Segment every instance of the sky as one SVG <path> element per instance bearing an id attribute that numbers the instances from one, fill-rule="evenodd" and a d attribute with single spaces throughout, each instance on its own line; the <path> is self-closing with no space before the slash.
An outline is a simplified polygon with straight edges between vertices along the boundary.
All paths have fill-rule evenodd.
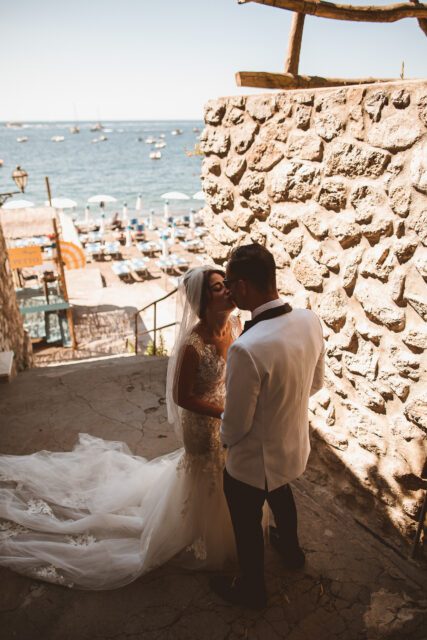
<path id="1" fill-rule="evenodd" d="M 283 71 L 292 13 L 252 2 L 240 5 L 234 0 L 24 0 L 17 2 L 0 0 L 0 72 L 1 82 L 0 121 L 98 120 L 201 119 L 204 105 L 208 100 L 222 96 L 258 93 L 263 91 L 237 87 L 234 76 L 237 71 Z M 350 23 L 306 16 L 299 70 L 301 74 L 331 77 L 367 77 L 398 78 L 404 60 L 406 78 L 427 78 L 427 38 L 413 18 L 387 24 Z M 353 0 L 352 4 L 388 4 L 393 0 Z"/>

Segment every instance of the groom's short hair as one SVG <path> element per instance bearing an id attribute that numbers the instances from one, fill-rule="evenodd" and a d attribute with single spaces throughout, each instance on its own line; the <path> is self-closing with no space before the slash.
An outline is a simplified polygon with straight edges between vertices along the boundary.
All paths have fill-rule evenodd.
<path id="1" fill-rule="evenodd" d="M 230 255 L 227 269 L 233 278 L 248 280 L 260 291 L 276 291 L 276 267 L 274 258 L 272 253 L 264 247 L 256 242 L 252 244 L 240 246 L 233 250 Z"/>

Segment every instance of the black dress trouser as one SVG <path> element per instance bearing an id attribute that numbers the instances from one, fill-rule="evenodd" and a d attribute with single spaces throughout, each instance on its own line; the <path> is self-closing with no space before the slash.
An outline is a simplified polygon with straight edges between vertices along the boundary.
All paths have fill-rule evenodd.
<path id="1" fill-rule="evenodd" d="M 262 490 L 235 479 L 224 469 L 224 490 L 230 513 L 235 536 L 238 557 L 242 578 L 249 587 L 260 588 L 264 587 L 264 542 L 262 524 L 263 505 L 266 499 L 272 510 L 284 554 L 293 552 L 299 546 L 297 534 L 297 511 L 290 485 L 286 484 L 270 492 L 266 488 Z"/>

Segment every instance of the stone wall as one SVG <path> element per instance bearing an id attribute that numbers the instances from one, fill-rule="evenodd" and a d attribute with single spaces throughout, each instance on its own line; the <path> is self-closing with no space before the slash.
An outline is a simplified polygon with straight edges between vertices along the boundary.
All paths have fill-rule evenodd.
<path id="1" fill-rule="evenodd" d="M 21 370 L 32 365 L 32 351 L 31 342 L 23 327 L 22 317 L 19 311 L 13 284 L 11 271 L 7 257 L 6 247 L 2 229 L 0 224 L 0 351 L 13 351 L 15 355 L 14 362 L 15 369 Z"/>
<path id="2" fill-rule="evenodd" d="M 246 97 L 232 97 L 208 102 L 205 112 L 206 127 L 200 139 L 204 157 L 202 177 L 206 198 L 205 219 L 210 231 L 207 250 L 214 261 L 223 265 L 233 247 L 256 240 L 273 251 L 278 267 L 279 290 L 292 304 L 313 309 L 322 319 L 327 349 L 326 387 L 312 399 L 313 461 L 333 485 L 337 493 L 363 515 L 370 507 L 407 536 L 413 535 L 423 495 L 422 468 L 425 460 L 427 421 L 426 349 L 427 343 L 427 81 L 405 81 L 364 87 L 295 91 Z"/>

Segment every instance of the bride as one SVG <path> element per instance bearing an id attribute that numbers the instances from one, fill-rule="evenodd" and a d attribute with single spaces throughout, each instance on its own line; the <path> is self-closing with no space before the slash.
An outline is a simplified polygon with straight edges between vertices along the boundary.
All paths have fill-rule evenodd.
<path id="1" fill-rule="evenodd" d="M 234 306 L 223 283 L 224 273 L 211 266 L 202 266 L 189 270 L 180 281 L 177 306 L 182 308 L 177 337 L 168 365 L 167 382 L 168 417 L 183 440 L 184 448 L 150 461 L 132 454 L 124 443 L 107 441 L 83 433 L 71 452 L 42 451 L 26 456 L 0 455 L 0 565 L 34 578 L 81 589 L 111 589 L 127 584 L 143 574 L 173 558 L 188 568 L 221 569 L 235 558 L 234 538 L 229 513 L 222 490 L 224 452 L 219 439 L 219 429 L 225 394 L 225 361 L 228 348 L 241 331 L 239 318 L 230 315 Z"/>

